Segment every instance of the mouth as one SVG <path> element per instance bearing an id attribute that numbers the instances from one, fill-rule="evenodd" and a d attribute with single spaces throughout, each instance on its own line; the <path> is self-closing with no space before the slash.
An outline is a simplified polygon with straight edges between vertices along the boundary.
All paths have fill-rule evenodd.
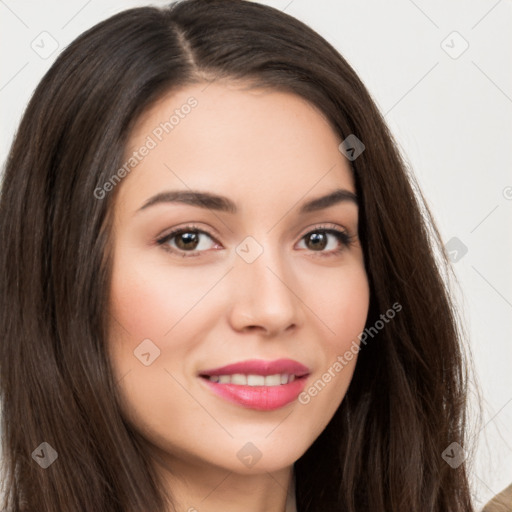
<path id="1" fill-rule="evenodd" d="M 307 367 L 295 361 L 287 359 L 283 359 L 275 361 L 251 360 L 200 372 L 198 375 L 207 387 L 211 391 L 218 397 L 246 408 L 263 411 L 276 410 L 294 401 L 304 388 L 310 372 Z"/>

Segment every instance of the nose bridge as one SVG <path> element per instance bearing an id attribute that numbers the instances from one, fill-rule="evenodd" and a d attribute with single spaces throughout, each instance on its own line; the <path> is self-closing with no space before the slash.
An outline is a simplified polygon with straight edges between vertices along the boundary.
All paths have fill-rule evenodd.
<path id="1" fill-rule="evenodd" d="M 237 246 L 237 258 L 234 271 L 234 281 L 236 290 L 233 295 L 235 303 L 234 305 L 235 317 L 244 318 L 247 324 L 258 325 L 269 330 L 284 329 L 290 325 L 297 322 L 298 300 L 293 291 L 294 287 L 292 272 L 286 261 L 286 254 L 273 242 L 271 236 L 267 236 L 264 240 L 259 241 L 252 237 L 248 237 Z"/>

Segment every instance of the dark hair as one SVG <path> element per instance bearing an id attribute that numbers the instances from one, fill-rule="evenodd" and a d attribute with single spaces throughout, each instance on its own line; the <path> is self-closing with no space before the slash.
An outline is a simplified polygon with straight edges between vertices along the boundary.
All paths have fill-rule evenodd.
<path id="1" fill-rule="evenodd" d="M 359 229 L 370 286 L 370 307 L 366 325 L 374 325 L 380 314 L 397 301 L 404 309 L 361 350 L 349 390 L 328 426 L 295 464 L 298 512 L 472 511 L 465 463 L 454 469 L 441 456 L 450 443 L 465 444 L 467 377 L 459 322 L 440 266 L 448 266 L 440 237 L 427 207 L 371 97 L 349 64 L 330 44 L 303 23 L 271 7 L 240 0 L 184 0 L 164 8 L 148 7 L 126 10 L 90 28 L 65 49 L 40 82 L 24 114 L 9 155 L 2 187 L 0 233 L 2 242 L 0 287 L 1 393 L 3 413 L 6 507 L 9 511 L 155 511 L 166 511 L 166 493 L 154 470 L 141 438 L 122 416 L 106 347 L 112 254 L 110 240 L 115 191 L 98 200 L 94 194 L 122 164 L 126 143 L 136 120 L 163 95 L 188 84 L 218 80 L 239 80 L 255 86 L 295 93 L 320 109 L 342 140 L 353 133 L 367 148 L 352 164 L 359 204 Z M 44 440 L 58 451 L 58 462 L 43 471 L 30 455 Z"/>

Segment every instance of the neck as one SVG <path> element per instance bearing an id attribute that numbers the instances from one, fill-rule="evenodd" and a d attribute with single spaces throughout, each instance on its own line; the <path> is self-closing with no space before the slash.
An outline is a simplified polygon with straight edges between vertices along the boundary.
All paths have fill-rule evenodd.
<path id="1" fill-rule="evenodd" d="M 206 465 L 202 462 L 195 463 L 178 459 L 162 461 L 159 456 L 157 467 L 162 476 L 166 486 L 172 497 L 177 510 L 185 512 L 238 512 L 242 510 L 246 512 L 295 512 L 295 492 L 293 476 L 293 465 L 274 472 L 269 472 L 242 474 L 215 466 Z"/>

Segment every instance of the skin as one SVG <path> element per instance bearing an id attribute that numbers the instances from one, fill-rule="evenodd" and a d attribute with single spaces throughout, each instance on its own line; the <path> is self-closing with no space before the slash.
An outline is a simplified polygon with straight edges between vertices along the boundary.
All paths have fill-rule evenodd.
<path id="1" fill-rule="evenodd" d="M 315 212 L 299 214 L 300 204 L 340 188 L 356 193 L 348 160 L 337 150 L 341 140 L 318 110 L 298 96 L 282 92 L 254 89 L 231 83 L 194 84 L 168 94 L 140 118 L 131 135 L 126 155 L 141 147 L 155 128 L 193 95 L 199 103 L 122 181 L 116 191 L 113 237 L 114 255 L 111 289 L 109 349 L 125 416 L 145 438 L 158 470 L 178 503 L 177 510 L 193 512 L 283 512 L 292 481 L 293 465 L 326 427 L 345 395 L 356 365 L 357 355 L 306 405 L 295 401 L 275 411 L 258 411 L 230 403 L 212 393 L 198 375 L 199 371 L 248 359 L 292 358 L 311 368 L 306 390 L 328 370 L 364 329 L 369 303 L 369 290 L 361 246 L 357 236 L 358 204 L 346 201 Z M 229 197 L 238 206 L 238 213 L 221 212 L 180 203 L 160 203 L 138 211 L 149 198 L 162 191 L 192 189 L 212 192 Z M 199 234 L 200 244 L 191 249 L 176 237 L 166 243 L 182 254 L 172 254 L 154 241 L 189 222 L 212 235 Z M 248 235 L 254 238 L 264 251 L 248 264 L 235 250 Z M 133 354 L 143 339 L 150 339 L 161 353 L 148 367 Z M 243 464 L 236 454 L 250 441 L 262 455 L 251 468 Z M 353 236 L 349 247 L 317 228 L 327 225 Z M 324 234 L 324 245 L 311 243 L 311 232 Z"/>

